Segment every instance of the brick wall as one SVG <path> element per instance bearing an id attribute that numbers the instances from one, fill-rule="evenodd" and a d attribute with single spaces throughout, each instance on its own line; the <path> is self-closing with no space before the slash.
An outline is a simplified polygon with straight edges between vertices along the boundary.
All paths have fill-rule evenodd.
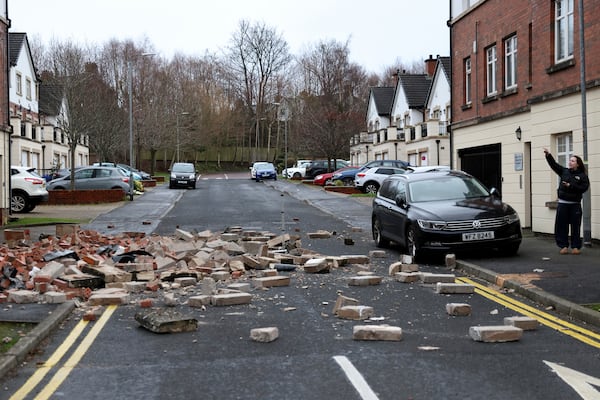
<path id="1" fill-rule="evenodd" d="M 55 190 L 49 191 L 48 205 L 80 204 L 90 204 L 103 203 L 118 202 L 124 200 L 125 196 L 123 191 L 119 189 L 109 189 L 105 190 Z"/>

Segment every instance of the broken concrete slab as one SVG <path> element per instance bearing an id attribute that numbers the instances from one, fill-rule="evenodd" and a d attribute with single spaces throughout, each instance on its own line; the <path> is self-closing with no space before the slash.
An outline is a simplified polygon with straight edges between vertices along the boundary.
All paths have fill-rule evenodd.
<path id="1" fill-rule="evenodd" d="M 441 294 L 472 294 L 476 291 L 473 285 L 461 283 L 449 283 L 437 282 L 435 289 L 436 293 Z"/>
<path id="2" fill-rule="evenodd" d="M 256 278 L 252 279 L 253 286 L 257 288 L 277 287 L 284 286 L 289 286 L 290 282 L 290 276 L 285 276 L 278 275 L 274 276 L 268 276 Z"/>
<path id="3" fill-rule="evenodd" d="M 525 316 L 514 316 L 510 317 L 504 317 L 504 325 L 514 326 L 519 328 L 525 331 L 528 330 L 535 330 L 539 327 L 540 323 L 534 318 L 529 317 Z"/>
<path id="4" fill-rule="evenodd" d="M 348 281 L 348 285 L 353 286 L 364 286 L 377 285 L 381 284 L 382 280 L 382 276 L 369 275 L 365 275 L 367 276 L 356 276 L 350 277 Z"/>
<path id="5" fill-rule="evenodd" d="M 221 294 L 212 295 L 210 301 L 211 305 L 216 306 L 225 306 L 238 305 L 249 304 L 252 299 L 252 295 L 248 293 L 227 293 Z"/>
<path id="6" fill-rule="evenodd" d="M 198 321 L 194 318 L 182 314 L 173 309 L 161 309 L 144 312 L 135 313 L 135 320 L 143 327 L 154 333 L 175 333 L 196 331 L 198 327 Z"/>
<path id="7" fill-rule="evenodd" d="M 341 307 L 337 309 L 336 314 L 338 318 L 354 320 L 365 320 L 370 318 L 374 315 L 374 311 L 373 307 L 361 305 L 347 305 Z"/>
<path id="8" fill-rule="evenodd" d="M 469 304 L 463 303 L 450 303 L 446 304 L 446 311 L 449 315 L 454 316 L 467 316 L 471 315 L 471 307 Z"/>

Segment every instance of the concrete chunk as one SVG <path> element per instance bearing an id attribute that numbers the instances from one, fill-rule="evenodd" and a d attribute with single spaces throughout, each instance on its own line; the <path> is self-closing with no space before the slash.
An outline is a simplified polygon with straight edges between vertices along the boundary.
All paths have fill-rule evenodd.
<path id="1" fill-rule="evenodd" d="M 436 293 L 443 294 L 470 294 L 474 293 L 474 286 L 469 284 L 457 283 L 448 283 L 438 282 L 435 289 Z"/>
<path id="2" fill-rule="evenodd" d="M 310 273 L 314 273 L 329 272 L 329 265 L 326 258 L 316 258 L 314 259 L 307 260 L 303 267 L 304 272 Z"/>
<path id="3" fill-rule="evenodd" d="M 98 305 L 114 305 L 127 304 L 129 301 L 129 294 L 125 290 L 116 288 L 107 288 L 105 289 L 101 289 L 94 291 L 88 300 L 89 305 L 93 306 Z"/>
<path id="4" fill-rule="evenodd" d="M 510 317 L 504 317 L 504 325 L 514 326 L 520 328 L 524 330 L 536 330 L 539 326 L 539 322 L 535 319 L 530 317 L 522 316 L 514 316 Z"/>
<path id="5" fill-rule="evenodd" d="M 155 333 L 174 333 L 196 331 L 198 326 L 198 321 L 193 318 L 185 316 L 174 310 L 171 309 L 167 310 L 160 310 L 136 313 L 135 318 L 138 323 L 143 327 Z"/>
<path id="6" fill-rule="evenodd" d="M 353 340 L 383 341 L 402 341 L 402 330 L 400 327 L 385 325 L 358 325 L 353 327 Z"/>
<path id="7" fill-rule="evenodd" d="M 359 300 L 345 296 L 340 294 L 337 299 L 332 312 L 336 314 L 338 309 L 345 306 L 349 305 L 353 305 L 355 306 L 359 305 Z"/>
<path id="8" fill-rule="evenodd" d="M 264 328 L 256 328 L 252 329 L 250 333 L 250 337 L 253 341 L 265 343 L 275 341 L 279 336 L 279 332 L 277 327 L 266 327 Z"/>
<path id="9" fill-rule="evenodd" d="M 8 295 L 8 302 L 20 304 L 37 303 L 39 298 L 39 294 L 37 292 L 28 290 L 17 290 L 13 291 L 10 291 Z"/>
<path id="10" fill-rule="evenodd" d="M 523 329 L 512 326 L 498 325 L 500 326 L 473 326 L 469 328 L 469 336 L 475 341 L 492 343 L 497 342 L 503 342 L 518 341 L 522 337 Z"/>
<path id="11" fill-rule="evenodd" d="M 187 303 L 189 307 L 197 307 L 199 308 L 210 304 L 211 298 L 211 296 L 205 295 L 200 295 L 196 296 L 192 296 L 188 298 L 188 302 Z"/>

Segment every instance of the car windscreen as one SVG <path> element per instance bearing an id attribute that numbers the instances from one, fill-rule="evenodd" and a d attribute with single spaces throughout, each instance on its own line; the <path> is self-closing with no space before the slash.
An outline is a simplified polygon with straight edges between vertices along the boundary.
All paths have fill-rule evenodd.
<path id="1" fill-rule="evenodd" d="M 177 165 L 177 164 L 173 166 L 172 171 L 173 172 L 190 173 L 194 173 L 194 166 L 191 164 L 185 164 Z"/>
<path id="2" fill-rule="evenodd" d="M 274 170 L 274 168 L 273 164 L 261 164 L 256 167 L 257 170 Z"/>
<path id="3" fill-rule="evenodd" d="M 462 200 L 470 198 L 485 197 L 490 195 L 487 189 L 475 179 L 468 177 L 446 176 L 441 178 L 420 180 L 412 182 L 409 186 L 409 191 L 411 202 L 443 201 L 446 200 Z"/>

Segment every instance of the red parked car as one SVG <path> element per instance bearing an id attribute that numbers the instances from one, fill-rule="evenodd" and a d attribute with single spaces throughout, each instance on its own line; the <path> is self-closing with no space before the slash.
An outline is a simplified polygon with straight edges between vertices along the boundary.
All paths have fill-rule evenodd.
<path id="1" fill-rule="evenodd" d="M 334 174 L 343 171 L 351 169 L 357 169 L 360 167 L 354 166 L 347 166 L 339 169 L 333 172 L 325 173 L 316 176 L 313 181 L 313 184 L 323 186 L 324 186 L 331 183 L 329 182 Z"/>

